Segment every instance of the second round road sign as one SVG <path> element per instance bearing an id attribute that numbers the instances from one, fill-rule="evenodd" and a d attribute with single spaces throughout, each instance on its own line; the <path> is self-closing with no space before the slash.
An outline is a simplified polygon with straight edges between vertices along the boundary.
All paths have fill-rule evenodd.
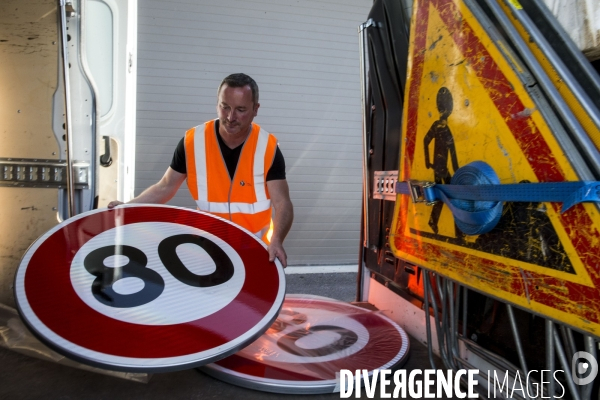
<path id="1" fill-rule="evenodd" d="M 369 371 L 370 376 L 375 369 L 390 369 L 399 367 L 407 360 L 409 344 L 407 335 L 395 322 L 380 314 L 340 301 L 317 296 L 303 295 L 287 295 L 278 318 L 267 332 L 246 348 L 233 355 L 201 368 L 206 373 L 227 382 L 244 387 L 270 392 L 293 394 L 315 394 L 339 391 L 339 375 L 341 369 Z"/>
<path id="2" fill-rule="evenodd" d="M 278 262 L 269 262 L 265 245 L 251 233 L 225 220 L 193 210 L 166 206 L 138 206 L 128 205 L 109 210 L 96 210 L 78 215 L 58 225 L 37 240 L 23 257 L 15 278 L 15 296 L 19 312 L 30 329 L 46 344 L 66 356 L 90 365 L 122 371 L 157 372 L 189 368 L 212 362 L 235 352 L 259 337 L 275 320 L 283 302 L 285 287 L 283 268 Z"/>

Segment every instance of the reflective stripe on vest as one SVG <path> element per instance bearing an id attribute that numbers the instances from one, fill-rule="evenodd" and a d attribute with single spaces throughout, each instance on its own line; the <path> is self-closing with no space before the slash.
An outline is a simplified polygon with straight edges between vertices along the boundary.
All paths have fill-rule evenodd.
<path id="1" fill-rule="evenodd" d="M 266 175 L 272 164 L 278 143 L 275 137 L 254 124 L 250 133 L 243 145 L 233 179 L 230 178 L 226 165 L 221 153 L 215 128 L 215 121 L 210 121 L 187 131 L 184 139 L 187 169 L 187 181 L 190 192 L 200 210 L 209 212 L 237 223 L 268 242 L 266 236 L 271 220 L 271 203 L 266 186 Z"/>
<path id="2" fill-rule="evenodd" d="M 259 212 L 268 210 L 270 208 L 271 204 L 270 200 L 252 203 L 223 203 L 211 202 L 196 200 L 199 209 L 212 213 L 234 213 L 255 214 Z"/>

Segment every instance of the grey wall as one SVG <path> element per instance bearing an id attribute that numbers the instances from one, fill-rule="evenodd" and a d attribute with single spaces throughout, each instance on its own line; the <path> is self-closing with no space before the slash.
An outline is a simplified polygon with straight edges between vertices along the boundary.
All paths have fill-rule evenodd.
<path id="1" fill-rule="evenodd" d="M 186 129 L 216 117 L 216 89 L 222 78 L 231 73 L 243 72 L 252 76 L 259 84 L 261 106 L 255 122 L 278 137 L 286 162 L 288 180 L 295 209 L 295 223 L 285 243 L 290 265 L 311 265 L 357 263 L 360 230 L 362 127 L 357 26 L 366 20 L 372 0 L 307 1 L 275 0 L 167 1 L 139 0 L 136 195 L 160 179 L 170 162 L 174 148 Z M 170 204 L 194 207 L 185 184 Z"/>

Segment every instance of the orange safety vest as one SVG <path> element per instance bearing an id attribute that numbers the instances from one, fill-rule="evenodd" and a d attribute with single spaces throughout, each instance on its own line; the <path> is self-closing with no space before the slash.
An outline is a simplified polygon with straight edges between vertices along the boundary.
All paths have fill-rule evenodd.
<path id="1" fill-rule="evenodd" d="M 272 212 L 271 202 L 266 183 L 266 177 L 275 157 L 277 145 L 277 138 L 254 124 L 243 146 L 233 179 L 231 179 L 219 146 L 215 124 L 216 119 L 186 131 L 184 140 L 186 159 L 188 188 L 199 209 L 229 220 L 247 229 L 268 244 L 269 243 Z"/>

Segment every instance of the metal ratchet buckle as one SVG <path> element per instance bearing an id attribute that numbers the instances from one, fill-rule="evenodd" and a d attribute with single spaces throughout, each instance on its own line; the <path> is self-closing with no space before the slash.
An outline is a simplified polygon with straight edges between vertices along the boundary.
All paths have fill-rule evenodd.
<path id="1" fill-rule="evenodd" d="M 427 205 L 432 205 L 436 203 L 436 201 L 428 201 L 426 197 L 426 189 L 435 186 L 435 182 L 424 181 L 414 180 L 407 181 L 409 189 L 411 198 L 414 203 L 424 203 Z"/>

